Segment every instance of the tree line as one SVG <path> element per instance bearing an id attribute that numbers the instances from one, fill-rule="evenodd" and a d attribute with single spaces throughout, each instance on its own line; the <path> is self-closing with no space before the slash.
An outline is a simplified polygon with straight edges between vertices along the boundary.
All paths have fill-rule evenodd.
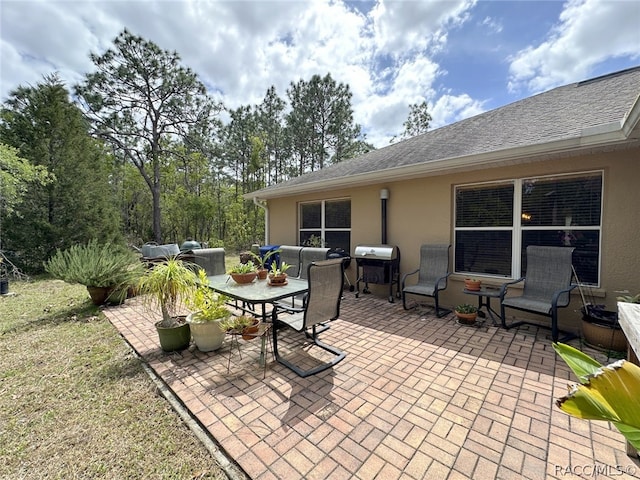
<path id="1" fill-rule="evenodd" d="M 213 99 L 193 71 L 181 64 L 178 53 L 162 50 L 154 43 L 124 30 L 104 54 L 90 56 L 96 69 L 69 90 L 54 72 L 35 86 L 21 86 L 12 91 L 0 110 L 0 250 L 26 272 L 41 272 L 43 262 L 57 250 L 94 239 L 139 245 L 147 241 L 180 243 L 188 237 L 237 251 L 264 237 L 264 210 L 243 199 L 243 194 L 301 175 L 374 149 L 353 119 L 350 86 L 338 83 L 328 74 L 290 83 L 284 99 L 271 86 L 260 104 L 230 109 Z M 416 133 L 416 122 L 426 111 L 426 104 L 412 107 L 412 133 Z M 410 129 L 405 121 L 405 136 Z"/>

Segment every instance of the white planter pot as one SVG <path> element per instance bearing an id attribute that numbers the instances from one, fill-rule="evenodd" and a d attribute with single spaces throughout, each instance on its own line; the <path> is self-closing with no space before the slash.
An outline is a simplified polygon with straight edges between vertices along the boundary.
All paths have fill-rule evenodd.
<path id="1" fill-rule="evenodd" d="M 198 312 L 188 314 L 187 321 L 190 326 L 193 339 L 198 349 L 203 352 L 208 352 L 218 350 L 223 344 L 225 337 L 225 333 L 220 326 L 220 320 L 201 322 L 193 319 L 197 317 Z"/>

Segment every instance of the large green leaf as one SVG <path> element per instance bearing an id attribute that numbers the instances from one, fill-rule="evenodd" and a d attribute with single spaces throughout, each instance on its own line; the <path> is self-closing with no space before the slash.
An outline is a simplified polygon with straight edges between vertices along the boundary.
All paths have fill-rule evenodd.
<path id="1" fill-rule="evenodd" d="M 579 379 L 583 384 L 589 376 L 595 374 L 602 366 L 601 364 L 591 357 L 569 345 L 561 343 L 553 343 L 553 347 L 556 352 L 565 362 Z"/>
<path id="2" fill-rule="evenodd" d="M 568 395 L 556 401 L 559 408 L 569 414 L 582 419 L 611 421 L 625 437 L 635 448 L 640 449 L 640 367 L 625 360 L 621 360 L 610 365 L 597 369 L 592 375 L 588 375 L 585 384 L 574 385 Z M 579 371 L 584 370 L 585 366 L 581 365 L 577 367 Z"/>

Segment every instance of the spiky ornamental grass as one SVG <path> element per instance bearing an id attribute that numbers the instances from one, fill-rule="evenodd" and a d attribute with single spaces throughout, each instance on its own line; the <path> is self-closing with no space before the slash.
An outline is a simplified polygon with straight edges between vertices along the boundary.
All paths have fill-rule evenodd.
<path id="1" fill-rule="evenodd" d="M 100 244 L 97 240 L 93 240 L 86 244 L 75 245 L 65 250 L 58 250 L 44 265 L 45 271 L 54 277 L 69 283 L 76 283 L 90 287 L 120 287 L 135 284 L 143 272 L 144 266 L 136 257 L 134 253 L 111 243 Z"/>

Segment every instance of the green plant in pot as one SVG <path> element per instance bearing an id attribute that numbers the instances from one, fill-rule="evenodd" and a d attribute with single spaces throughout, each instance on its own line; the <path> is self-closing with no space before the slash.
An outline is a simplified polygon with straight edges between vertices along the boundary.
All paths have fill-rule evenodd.
<path id="1" fill-rule="evenodd" d="M 161 346 L 164 351 L 177 351 L 188 347 L 191 337 L 190 328 L 185 316 L 179 314 L 179 310 L 196 290 L 198 286 L 198 278 L 192 266 L 174 257 L 170 257 L 165 261 L 156 265 L 151 269 L 147 270 L 138 283 L 138 294 L 142 296 L 145 306 L 151 311 L 156 312 L 160 310 L 162 317 L 155 325 L 158 332 Z"/>
<path id="2" fill-rule="evenodd" d="M 68 283 L 77 283 L 86 286 L 94 304 L 100 305 L 108 301 L 122 302 L 126 296 L 127 289 L 130 285 L 135 284 L 144 271 L 144 266 L 134 253 L 121 246 L 110 243 L 100 244 L 96 239 L 85 244 L 76 245 L 64 250 L 58 249 L 52 257 L 44 263 L 45 271 L 55 278 L 60 279 Z"/>
<path id="3" fill-rule="evenodd" d="M 221 322 L 230 316 L 230 313 L 226 306 L 226 297 L 216 294 L 208 285 L 208 278 L 205 270 L 201 269 L 198 272 L 198 285 L 192 296 L 187 299 L 187 305 L 194 311 L 187 316 L 187 321 L 190 326 L 192 336 L 197 347 L 201 351 L 206 352 L 218 350 L 222 346 L 225 336 L 225 331 L 221 326 Z"/>
<path id="4" fill-rule="evenodd" d="M 268 271 L 265 267 L 267 261 L 273 256 L 281 252 L 281 250 L 279 249 L 268 251 L 264 256 L 262 256 L 254 252 L 249 252 L 257 268 L 257 273 L 259 279 L 263 280 L 267 278 Z"/>
<path id="5" fill-rule="evenodd" d="M 474 306 L 469 304 L 461 304 L 455 307 L 455 313 L 460 323 L 469 324 L 474 324 L 477 317 L 477 313 L 478 309 Z"/>
<path id="6" fill-rule="evenodd" d="M 235 265 L 227 272 L 232 278 L 236 283 L 243 284 L 250 283 L 254 281 L 257 275 L 256 267 L 251 261 L 246 263 L 239 263 Z"/>
<path id="7" fill-rule="evenodd" d="M 271 284 L 283 284 L 287 282 L 287 276 L 286 271 L 292 266 L 282 261 L 279 267 L 276 263 L 272 263 L 271 269 L 269 273 L 269 280 Z"/>

